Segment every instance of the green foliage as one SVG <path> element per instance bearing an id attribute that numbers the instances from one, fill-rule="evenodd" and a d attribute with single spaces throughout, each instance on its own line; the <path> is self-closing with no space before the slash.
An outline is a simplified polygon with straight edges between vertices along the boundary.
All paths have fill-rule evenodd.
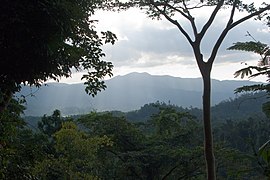
<path id="1" fill-rule="evenodd" d="M 260 55 L 270 55 L 270 50 L 267 44 L 262 43 L 258 41 L 259 42 L 250 41 L 248 42 L 238 42 L 234 43 L 234 45 L 226 49 L 231 50 L 238 50 L 242 51 L 253 52 Z"/>
<path id="2" fill-rule="evenodd" d="M 1 34 L 0 43 L 1 52 L 0 57 L 0 104 L 5 103 L 1 97 L 7 98 L 20 89 L 21 83 L 38 86 L 42 83 L 49 79 L 59 80 L 62 77 L 70 77 L 73 69 L 77 71 L 84 70 L 88 73 L 81 78 L 86 80 L 85 84 L 87 85 L 86 92 L 93 95 L 97 94 L 97 92 L 106 87 L 102 80 L 105 75 L 112 76 L 112 70 L 113 66 L 110 62 L 106 62 L 101 59 L 106 55 L 102 52 L 101 48 L 104 43 L 115 43 L 116 37 L 112 32 L 102 32 L 101 35 L 95 30 L 95 21 L 88 18 L 93 15 L 95 10 L 101 6 L 102 1 L 90 1 L 80 0 L 76 1 L 70 0 L 60 0 L 62 1 L 48 0 L 27 1 L 15 0 L 13 1 L 5 0 L 1 2 L 0 13 L 0 21 L 1 25 L 0 30 Z"/>
<path id="3" fill-rule="evenodd" d="M 181 112 L 177 112 L 176 110 L 169 107 L 165 108 L 161 108 L 158 114 L 157 115 L 153 115 L 152 120 L 152 122 L 156 129 L 156 133 L 161 136 L 170 136 L 176 133 L 183 131 L 182 127 L 183 125 L 183 124 L 191 122 L 188 120 L 192 119 L 192 116 L 188 113 Z"/>
<path id="4" fill-rule="evenodd" d="M 79 130 L 76 125 L 72 122 L 65 122 L 60 130 L 54 134 L 55 139 L 55 143 L 56 155 L 50 155 L 45 159 L 36 165 L 35 169 L 34 174 L 40 178 L 45 179 L 98 179 L 95 171 L 96 155 L 98 150 L 107 146 L 111 146 L 113 145 L 110 139 L 105 136 L 101 137 L 97 136 L 93 137 L 90 137 L 85 133 Z"/>
<path id="5" fill-rule="evenodd" d="M 205 179 L 203 145 L 203 133 L 201 125 L 193 116 L 186 112 L 173 106 L 155 103 L 158 110 L 148 121 L 137 123 L 128 122 L 123 116 L 114 116 L 110 113 L 99 113 L 95 112 L 79 117 L 78 121 L 63 121 L 59 111 L 55 111 L 52 116 L 46 116 L 46 118 L 54 118 L 61 122 L 61 126 L 52 131 L 53 143 L 47 134 L 35 133 L 29 129 L 20 129 L 21 123 L 13 124 L 10 130 L 6 124 L 6 134 L 1 135 L 1 140 L 5 139 L 5 146 L 0 147 L 0 151 L 2 163 L 0 170 L 2 179 Z M 227 121 L 216 128 L 214 132 L 216 145 L 215 149 L 218 179 L 263 179 L 269 171 L 269 142 L 262 146 L 269 138 L 270 123 L 268 118 L 260 119 L 250 118 L 245 121 Z M 7 114 L 10 118 L 15 114 L 11 112 Z"/>
<path id="6" fill-rule="evenodd" d="M 15 153 L 14 144 L 13 145 L 15 138 L 16 140 L 17 133 L 18 135 L 17 128 L 23 127 L 23 121 L 19 116 L 23 109 L 15 100 L 11 100 L 11 102 L 7 108 L 1 113 L 0 114 L 0 179 L 4 179 L 8 176 L 8 172 L 9 160 Z"/>
<path id="7" fill-rule="evenodd" d="M 222 180 L 233 179 L 263 179 L 264 177 L 258 173 L 256 173 L 256 169 L 254 169 L 254 165 L 250 162 L 256 162 L 254 157 L 238 150 L 234 148 L 225 146 L 218 142 L 215 148 L 217 169 L 218 179 Z"/>
<path id="8" fill-rule="evenodd" d="M 236 77 L 240 76 L 241 78 L 248 77 L 252 78 L 261 75 L 265 75 L 269 77 L 269 63 L 270 49 L 268 45 L 260 42 L 261 41 L 251 41 L 247 42 L 239 42 L 233 43 L 235 44 L 227 49 L 230 50 L 236 50 L 252 52 L 257 54 L 261 56 L 261 58 L 258 66 L 249 66 L 245 68 L 243 68 L 235 72 L 235 77 Z M 264 90 L 270 88 L 266 85 L 256 85 L 252 86 L 246 86 L 236 89 L 236 93 L 242 92 L 245 91 L 249 91 Z M 256 72 L 255 74 L 253 71 L 254 69 Z M 247 34 L 252 37 L 249 33 Z"/>
<path id="9" fill-rule="evenodd" d="M 223 143 L 225 147 L 230 147 L 232 154 L 233 152 L 232 156 L 223 159 L 223 156 L 219 156 L 220 160 L 217 161 L 222 164 L 225 163 L 231 164 L 228 161 L 229 158 L 234 158 L 233 162 L 242 162 L 236 166 L 233 164 L 226 167 L 230 173 L 234 178 L 239 179 L 238 175 L 249 178 L 254 179 L 262 179 L 268 176 L 266 172 L 269 167 L 262 157 L 262 152 L 264 151 L 261 145 L 268 141 L 270 135 L 269 130 L 270 126 L 270 122 L 268 118 L 249 118 L 249 119 L 236 122 L 231 120 L 226 121 L 215 130 L 215 138 L 217 142 Z M 234 167 L 236 170 L 232 171 Z"/>
<path id="10" fill-rule="evenodd" d="M 197 9 L 211 6 L 215 7 L 222 6 L 224 10 L 230 7 L 235 6 L 235 8 L 241 12 L 255 13 L 261 10 L 261 8 L 255 6 L 254 2 L 248 3 L 243 2 L 245 1 L 222 0 L 224 1 L 214 0 L 203 0 L 199 1 L 183 0 L 165 0 L 167 1 L 161 0 L 133 0 L 125 1 L 113 0 L 109 0 L 104 7 L 109 10 L 114 9 L 121 10 L 125 10 L 132 7 L 136 7 L 141 9 L 145 11 L 148 16 L 153 19 L 161 19 L 163 15 L 166 19 L 166 16 L 171 17 L 175 16 L 176 14 L 180 14 L 187 19 L 192 20 L 192 10 L 197 10 Z M 264 20 L 269 25 L 269 17 L 267 13 L 262 14 L 256 14 L 256 20 Z M 269 4 L 263 1 L 262 5 L 269 8 Z M 176 22 L 171 21 L 172 24 Z"/>
<path id="11" fill-rule="evenodd" d="M 259 42 L 261 41 L 256 41 L 248 32 L 248 36 L 249 36 L 254 39 L 254 41 L 246 42 L 238 42 L 236 43 L 232 46 L 227 49 L 232 50 L 240 50 L 244 51 L 253 52 L 260 55 L 261 57 L 258 66 L 249 66 L 245 68 L 239 70 L 234 73 L 237 78 L 240 74 L 242 79 L 246 76 L 247 76 L 251 78 L 263 75 L 267 77 L 269 82 L 270 74 L 269 66 L 270 54 L 270 47 L 266 44 Z M 240 87 L 235 90 L 236 93 L 239 93 L 253 91 L 253 92 L 258 91 L 265 91 L 269 94 L 270 90 L 270 86 L 269 83 L 267 84 L 259 84 L 250 86 L 246 86 Z M 263 104 L 262 108 L 265 114 L 269 117 L 270 112 L 269 109 L 269 102 L 267 102 Z M 255 73 L 254 74 L 252 70 L 256 70 L 257 72 Z"/>
<path id="12" fill-rule="evenodd" d="M 114 145 L 106 148 L 99 152 L 97 168 L 99 166 L 99 177 L 106 179 L 114 177 L 129 179 L 155 179 L 183 177 L 183 178 L 204 176 L 201 170 L 203 159 L 203 149 L 197 144 L 202 144 L 202 139 L 198 129 L 200 129 L 198 125 L 188 114 L 176 112 L 174 109 L 165 108 L 155 115 L 149 122 L 142 122 L 134 124 L 129 122 L 124 117 L 115 117 L 108 113 L 98 113 L 94 112 L 88 115 L 81 117 L 79 121 L 90 135 L 97 135 L 101 136 L 106 135 L 113 141 Z M 163 119 L 159 121 L 169 122 L 163 129 L 162 134 L 157 130 L 161 128 L 157 119 Z"/>
<path id="13" fill-rule="evenodd" d="M 213 123 L 216 124 L 223 123 L 227 121 L 228 120 L 233 120 L 236 122 L 240 121 L 245 120 L 251 117 L 256 117 L 257 119 L 264 118 L 265 118 L 265 114 L 263 113 L 262 108 L 263 104 L 267 102 L 268 101 L 267 94 L 264 92 L 256 92 L 254 93 L 244 93 L 237 97 L 233 99 L 231 99 L 225 100 L 218 104 L 212 107 L 212 113 Z"/>
<path id="14" fill-rule="evenodd" d="M 44 158 L 47 145 L 47 141 L 46 137 L 41 134 L 35 134 L 30 130 L 24 128 L 26 124 L 20 116 L 24 108 L 16 100 L 12 99 L 6 109 L 0 113 L 0 179 L 35 179 L 35 176 L 33 176 L 32 171 L 33 165 L 38 161 Z"/>
<path id="15" fill-rule="evenodd" d="M 197 108 L 189 107 L 191 108 L 184 108 L 180 106 L 169 104 L 165 104 L 167 103 L 156 101 L 158 102 L 146 104 L 144 105 L 138 110 L 127 112 L 122 114 L 122 116 L 124 116 L 130 121 L 134 123 L 146 122 L 147 121 L 153 116 L 158 114 L 159 113 L 161 109 L 165 109 L 167 108 L 176 110 L 178 112 L 188 112 L 194 116 L 198 117 L 197 118 L 197 119 L 201 119 L 201 110 Z M 113 113 L 114 115 L 116 114 L 114 113 Z"/>
<path id="16" fill-rule="evenodd" d="M 97 135 L 101 136 L 105 135 L 109 137 L 114 143 L 116 146 L 114 147 L 122 148 L 119 150 L 133 150 L 137 148 L 140 144 L 144 137 L 141 134 L 136 128 L 135 125 L 129 122 L 123 117 L 116 117 L 109 113 L 99 113 L 93 112 L 89 114 L 82 117 L 78 119 L 79 123 L 82 123 L 85 128 L 89 131 L 89 134 Z"/>
<path id="17" fill-rule="evenodd" d="M 267 141 L 270 134 L 268 130 L 270 128 L 270 124 L 269 119 L 265 118 L 256 119 L 253 117 L 248 118 L 248 119 L 236 122 L 232 120 L 228 120 L 220 125 L 219 128 L 216 132 L 216 138 L 227 143 L 230 147 L 237 149 L 243 152 L 255 153 L 254 150 L 259 149 L 260 145 Z"/>
<path id="18" fill-rule="evenodd" d="M 192 48 L 194 53 L 194 56 L 202 76 L 204 89 L 203 96 L 203 114 L 205 145 L 205 158 L 207 166 L 207 179 L 212 180 L 216 180 L 215 167 L 215 160 L 213 148 L 212 132 L 210 110 L 211 98 L 211 75 L 212 66 L 217 55 L 217 53 L 224 39 L 230 30 L 249 19 L 257 17 L 260 21 L 264 15 L 268 21 L 270 17 L 265 12 L 270 9 L 270 5 L 264 2 L 262 7 L 255 7 L 253 3 L 249 4 L 245 4 L 244 1 L 236 0 L 216 0 L 202 1 L 181 0 L 177 1 L 173 0 L 132 0 L 123 2 L 116 0 L 112 0 L 112 5 L 125 9 L 132 7 L 136 7 L 144 10 L 149 17 L 153 19 L 158 19 L 164 18 L 174 25 L 186 39 Z M 221 33 L 217 38 L 217 41 L 214 43 L 208 59 L 205 61 L 201 48 L 201 43 L 210 27 L 212 26 L 217 14 L 222 8 L 229 8 L 230 12 L 227 20 Z M 199 31 L 195 19 L 194 12 L 207 6 L 213 6 L 213 10 L 205 23 L 200 27 L 202 27 Z M 240 11 L 245 11 L 249 13 L 249 15 L 244 15 L 236 20 L 234 18 L 236 10 Z M 187 21 L 191 28 L 191 33 L 186 30 L 182 19 Z"/>
<path id="19" fill-rule="evenodd" d="M 61 116 L 61 114 L 59 110 L 55 110 L 51 116 L 48 116 L 44 115 L 41 120 L 41 121 L 38 122 L 38 127 L 41 132 L 49 136 L 50 137 L 56 132 L 60 130 L 64 121 L 64 120 Z"/>
<path id="20" fill-rule="evenodd" d="M 21 130 L 17 130 L 18 132 L 17 136 L 15 136 L 15 139 L 9 144 L 13 145 L 9 147 L 9 151 L 6 155 L 6 158 L 7 162 L 4 168 L 5 170 L 4 177 L 2 178 L 7 179 L 34 179 L 37 177 L 32 173 L 33 171 L 34 165 L 38 162 L 43 160 L 46 156 L 46 150 L 48 142 L 47 138 L 44 135 L 40 134 L 34 134 L 31 130 L 27 130 L 23 129 Z"/>
<path id="21" fill-rule="evenodd" d="M 256 41 L 248 31 L 247 37 L 248 36 L 249 36 L 254 39 L 254 41 L 244 42 L 239 42 L 233 43 L 235 44 L 227 49 L 230 50 L 236 50 L 243 51 L 252 52 L 256 54 L 260 55 L 261 59 L 260 58 L 258 66 L 249 66 L 245 68 L 243 68 L 235 72 L 235 77 L 241 76 L 241 78 L 248 77 L 253 78 L 251 77 L 256 77 L 260 75 L 267 75 L 269 78 L 269 65 L 270 47 L 266 44 L 259 42 L 261 41 Z M 245 86 L 245 88 L 241 88 L 236 90 L 236 92 L 247 91 L 254 91 L 254 87 L 252 86 L 251 85 L 249 89 L 248 86 Z M 254 70 L 258 72 L 254 74 L 252 70 Z M 265 87 L 261 87 L 263 91 L 265 88 Z"/>

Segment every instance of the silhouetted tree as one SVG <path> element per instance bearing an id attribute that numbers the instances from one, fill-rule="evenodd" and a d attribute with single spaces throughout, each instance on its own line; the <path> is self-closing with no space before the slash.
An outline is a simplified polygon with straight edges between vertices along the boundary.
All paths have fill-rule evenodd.
<path id="1" fill-rule="evenodd" d="M 187 40 L 193 50 L 196 61 L 202 75 L 204 88 L 203 95 L 203 115 L 204 125 L 205 147 L 205 155 L 207 167 L 207 171 L 208 179 L 216 179 L 215 170 L 215 163 L 213 150 L 213 146 L 211 122 L 210 108 L 211 86 L 211 70 L 219 49 L 225 37 L 227 36 L 228 32 L 240 24 L 254 17 L 261 19 L 266 15 L 266 11 L 270 10 L 270 5 L 264 2 L 261 7 L 256 7 L 254 3 L 246 4 L 245 1 L 237 0 L 212 0 L 202 1 L 180 0 L 131 0 L 127 2 L 120 3 L 122 2 L 112 0 L 108 7 L 116 6 L 121 8 L 119 9 L 126 9 L 130 7 L 137 7 L 145 11 L 148 16 L 154 19 L 159 19 L 163 17 L 177 27 Z M 208 59 L 204 58 L 201 48 L 202 42 L 207 32 L 212 25 L 219 11 L 223 9 L 230 9 L 230 13 L 228 13 L 228 17 L 224 27 L 213 46 Z M 209 18 L 199 31 L 193 13 L 193 12 L 201 10 L 203 11 L 205 7 L 213 7 L 212 12 L 209 12 Z M 181 19 L 176 19 L 180 16 L 189 22 L 192 32 L 189 33 L 183 26 Z M 238 19 L 235 18 L 236 11 L 245 11 L 249 14 L 243 14 L 243 16 Z M 269 17 L 265 19 L 269 21 Z M 206 46 L 210 46 L 208 42 Z M 205 10 L 209 11 L 209 9 Z"/>
<path id="2" fill-rule="evenodd" d="M 87 85 L 86 89 L 87 93 L 94 95 L 100 90 L 105 88 L 103 77 L 107 75 L 112 76 L 112 63 L 101 60 L 105 55 L 100 48 L 105 43 L 114 43 L 116 39 L 115 35 L 109 31 L 98 33 L 95 29 L 95 20 L 89 19 L 94 13 L 95 9 L 102 5 L 102 1 L 70 0 L 57 1 L 55 0 L 33 0 L 27 1 L 16 0 L 12 1 L 6 0 L 1 1 L 0 14 L 0 47 L 1 51 L 0 56 L 0 113 L 5 108 L 14 93 L 20 89 L 21 83 L 38 86 L 42 83 L 49 79 L 59 80 L 62 77 L 70 77 L 73 71 L 87 70 L 86 74 L 81 78 L 86 80 L 85 84 Z"/>

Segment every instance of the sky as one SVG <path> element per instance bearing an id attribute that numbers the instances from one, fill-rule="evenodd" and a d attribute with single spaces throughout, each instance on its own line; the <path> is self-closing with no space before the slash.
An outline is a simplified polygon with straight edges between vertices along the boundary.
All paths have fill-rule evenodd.
<path id="1" fill-rule="evenodd" d="M 117 35 L 118 41 L 113 45 L 106 45 L 102 48 L 107 56 L 103 59 L 112 62 L 114 66 L 113 72 L 114 76 L 127 74 L 133 72 L 146 72 L 153 75 L 168 75 L 185 78 L 194 78 L 201 77 L 200 73 L 194 58 L 192 50 L 188 42 L 176 27 L 165 19 L 159 20 L 153 20 L 147 17 L 144 12 L 137 9 L 132 9 L 122 12 L 115 12 L 99 11 L 91 18 L 100 21 L 96 24 L 97 30 L 105 31 L 109 30 Z M 235 42 L 240 41 L 251 41 L 252 39 L 246 35 L 248 31 L 256 40 L 270 44 L 270 28 L 266 26 L 260 21 L 249 20 L 230 31 L 221 46 L 215 61 L 212 71 L 212 78 L 220 80 L 240 80 L 240 78 L 234 79 L 234 72 L 248 65 L 257 65 L 259 58 L 257 54 L 225 50 Z M 201 48 L 205 59 L 208 57 L 214 43 L 225 25 L 229 15 L 227 10 L 223 10 L 218 15 L 212 26 L 203 41 Z M 192 12 L 196 15 L 196 22 L 200 30 L 203 24 L 208 18 L 212 9 L 208 8 L 203 11 Z M 61 80 L 61 82 L 70 83 L 78 83 L 83 73 L 74 73 L 71 78 Z M 189 24 L 178 17 L 175 17 L 189 33 L 191 31 Z M 251 80 L 258 81 L 265 81 L 265 77 L 261 77 Z M 236 19 L 244 14 L 238 13 Z"/>

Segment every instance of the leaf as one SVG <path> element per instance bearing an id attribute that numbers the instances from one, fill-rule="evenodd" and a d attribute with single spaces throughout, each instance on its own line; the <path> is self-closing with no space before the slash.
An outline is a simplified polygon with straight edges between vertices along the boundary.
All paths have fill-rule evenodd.
<path id="1" fill-rule="evenodd" d="M 252 75 L 252 72 L 250 67 L 246 67 L 248 68 L 244 68 L 235 72 L 234 74 L 235 78 L 239 76 L 241 76 L 241 80 L 242 79 L 246 76 L 248 76 Z"/>
<path id="2" fill-rule="evenodd" d="M 229 50 L 238 50 L 242 51 L 253 52 L 261 55 L 265 53 L 267 51 L 268 47 L 267 45 L 260 42 L 248 41 L 250 42 L 238 42 L 234 43 L 234 45 L 226 49 Z"/>

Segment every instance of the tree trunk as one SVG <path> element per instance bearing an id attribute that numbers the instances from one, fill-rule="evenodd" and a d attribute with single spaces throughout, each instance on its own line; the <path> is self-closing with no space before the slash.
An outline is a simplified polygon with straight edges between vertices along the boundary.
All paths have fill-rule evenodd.
<path id="1" fill-rule="evenodd" d="M 204 134 L 204 150 L 206 162 L 207 174 L 207 179 L 210 180 L 214 180 L 216 179 L 215 168 L 215 161 L 213 149 L 213 139 L 212 135 L 211 118 L 210 107 L 211 109 L 211 80 L 210 75 L 211 71 L 211 67 L 207 67 L 207 65 L 206 65 L 202 72 L 203 82 L 203 114 Z"/>

